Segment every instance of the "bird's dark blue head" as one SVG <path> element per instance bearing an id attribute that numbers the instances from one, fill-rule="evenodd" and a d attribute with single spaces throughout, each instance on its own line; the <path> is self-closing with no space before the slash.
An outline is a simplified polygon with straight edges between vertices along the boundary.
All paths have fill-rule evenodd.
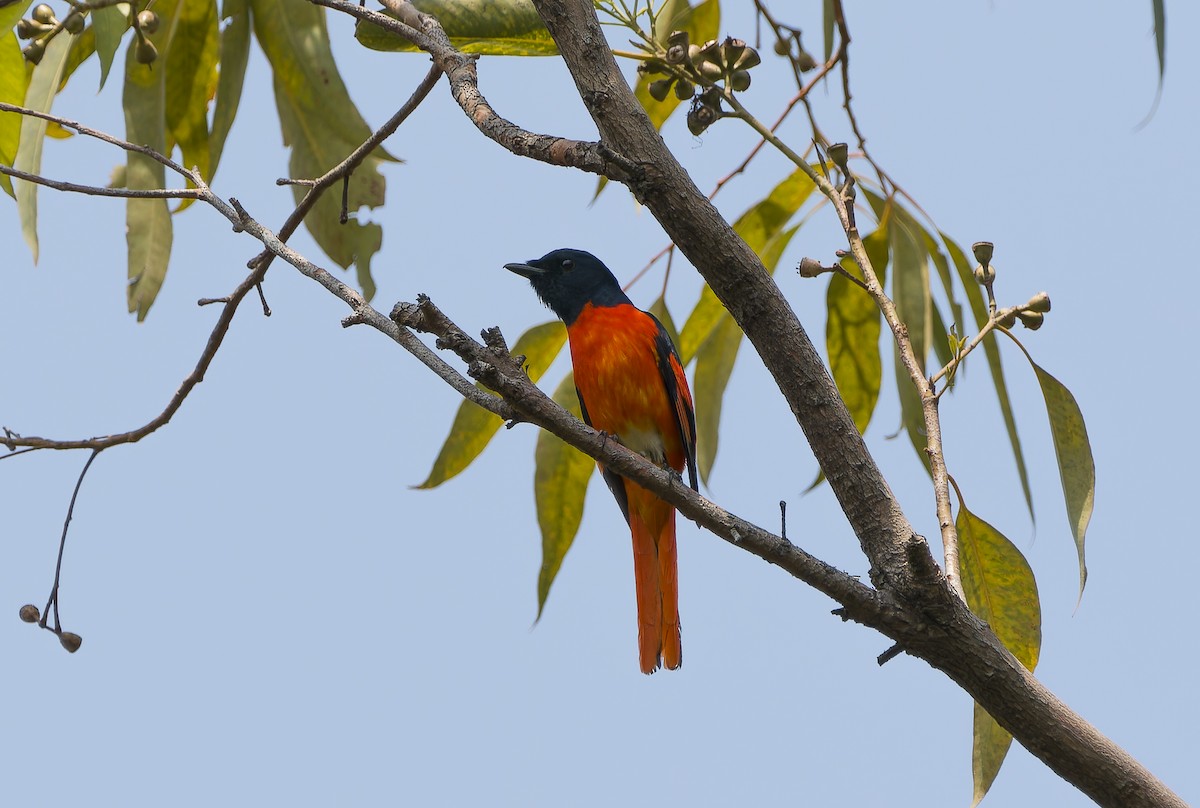
<path id="1" fill-rule="evenodd" d="M 507 263 L 504 268 L 527 278 L 540 299 L 568 325 L 572 324 L 587 303 L 597 306 L 614 306 L 630 302 L 612 273 L 600 260 L 588 252 L 572 249 L 557 249 L 540 258 L 523 263 Z"/>

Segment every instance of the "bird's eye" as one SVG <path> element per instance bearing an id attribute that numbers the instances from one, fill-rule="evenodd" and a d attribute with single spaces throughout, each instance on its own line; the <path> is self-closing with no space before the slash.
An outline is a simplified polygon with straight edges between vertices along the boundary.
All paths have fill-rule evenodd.
<path id="1" fill-rule="evenodd" d="M 562 259 L 561 266 L 564 271 L 569 271 L 574 268 L 574 263 L 572 259 Z"/>

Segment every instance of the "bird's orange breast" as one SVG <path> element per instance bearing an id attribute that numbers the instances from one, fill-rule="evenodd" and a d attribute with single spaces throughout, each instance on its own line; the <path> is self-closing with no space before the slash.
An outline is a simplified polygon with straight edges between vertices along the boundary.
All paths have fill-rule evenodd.
<path id="1" fill-rule="evenodd" d="M 597 307 L 588 303 L 568 329 L 576 385 L 593 427 L 617 436 L 625 445 L 659 463 L 665 461 L 678 471 L 682 470 L 685 456 L 673 405 L 669 398 L 659 365 L 657 341 L 660 328 L 655 320 L 632 305 Z"/>

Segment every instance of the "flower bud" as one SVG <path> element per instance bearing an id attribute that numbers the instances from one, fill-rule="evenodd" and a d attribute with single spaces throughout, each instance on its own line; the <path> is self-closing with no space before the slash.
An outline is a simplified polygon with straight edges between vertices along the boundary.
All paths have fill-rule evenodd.
<path id="1" fill-rule="evenodd" d="M 974 272 L 974 277 L 980 285 L 986 286 L 992 284 L 995 278 L 995 270 L 993 266 L 989 264 L 985 266 L 981 264 L 975 267 Z"/>
<path id="2" fill-rule="evenodd" d="M 138 63 L 144 65 L 151 65 L 157 60 L 158 56 L 157 49 L 151 41 L 143 37 L 139 37 L 135 50 L 135 58 Z"/>
<path id="3" fill-rule="evenodd" d="M 1051 311 L 1051 304 L 1050 299 L 1046 292 L 1040 292 L 1025 304 L 1025 309 L 1032 312 L 1045 313 Z"/>
<path id="4" fill-rule="evenodd" d="M 797 66 L 801 72 L 807 72 L 813 70 L 817 65 L 816 59 L 809 53 L 805 50 L 801 49 L 797 57 Z"/>
<path id="5" fill-rule="evenodd" d="M 1040 328 L 1044 321 L 1044 315 L 1040 312 L 1017 311 L 1017 316 L 1021 321 L 1023 326 L 1031 330 L 1036 330 Z"/>
<path id="6" fill-rule="evenodd" d="M 54 26 L 57 22 L 53 10 L 49 5 L 43 3 L 36 6 L 33 11 L 32 16 L 33 20 L 44 25 L 49 25 Z"/>
<path id="7" fill-rule="evenodd" d="M 1017 316 L 1015 312 L 1010 312 L 997 321 L 999 325 L 1007 329 L 1010 329 L 1015 326 Z"/>
<path id="8" fill-rule="evenodd" d="M 694 94 L 695 90 L 695 86 L 692 82 L 685 79 L 677 79 L 675 86 L 675 95 L 680 100 L 689 100 Z"/>
<path id="9" fill-rule="evenodd" d="M 45 52 L 45 45 L 39 40 L 34 40 L 22 49 L 22 54 L 27 61 L 34 65 L 39 64 L 43 57 Z"/>
<path id="10" fill-rule="evenodd" d="M 137 15 L 137 28 L 146 34 L 152 34 L 156 33 L 159 27 L 159 17 L 154 11 L 148 10 L 144 10 Z"/>
<path id="11" fill-rule="evenodd" d="M 848 145 L 843 142 L 828 145 L 828 155 L 835 165 L 844 172 L 848 172 Z"/>
<path id="12" fill-rule="evenodd" d="M 748 71 L 744 70 L 735 70 L 730 77 L 730 86 L 732 90 L 739 92 L 747 90 L 751 82 L 751 77 Z"/>
<path id="13" fill-rule="evenodd" d="M 75 35 L 80 34 L 84 28 L 84 18 L 82 14 L 76 10 L 72 10 L 65 19 L 63 23 L 64 29 L 69 33 Z"/>
<path id="14" fill-rule="evenodd" d="M 675 80 L 674 78 L 667 78 L 651 82 L 648 86 L 648 91 L 651 97 L 660 102 L 665 100 Z"/>

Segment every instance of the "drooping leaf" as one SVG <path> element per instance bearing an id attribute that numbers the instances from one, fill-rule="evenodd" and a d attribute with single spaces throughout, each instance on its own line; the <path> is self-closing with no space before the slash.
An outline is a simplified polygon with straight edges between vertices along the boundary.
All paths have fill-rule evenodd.
<path id="1" fill-rule="evenodd" d="M 437 18 L 454 46 L 462 52 L 489 55 L 532 56 L 551 56 L 559 54 L 557 47 L 530 0 L 509 0 L 500 4 L 493 0 L 413 0 L 416 8 Z M 358 22 L 354 36 L 364 47 L 381 51 L 415 51 L 419 50 L 402 37 L 370 23 Z"/>
<path id="2" fill-rule="evenodd" d="M 1020 482 L 1031 520 L 1036 521 L 1029 478 L 1003 371 L 999 349 L 994 339 L 985 339 L 983 347 L 997 396 L 997 400 L 1012 450 Z M 942 232 L 937 233 L 942 241 L 964 288 L 976 327 L 981 329 L 988 321 L 989 317 L 987 305 L 980 287 L 973 277 L 973 270 L 960 246 Z"/>
<path id="3" fill-rule="evenodd" d="M 1073 395 L 1063 384 L 1037 364 L 1021 344 L 1013 337 L 1033 368 L 1045 401 L 1071 531 L 1076 545 L 1079 565 L 1079 596 L 1081 600 L 1087 578 L 1087 570 L 1085 560 L 1085 537 L 1093 509 L 1095 481 L 1095 465 L 1082 413 Z"/>
<path id="4" fill-rule="evenodd" d="M 127 300 L 129 312 L 136 312 L 139 321 L 144 320 L 164 281 L 173 240 L 173 228 L 167 199 L 126 199 L 127 270 L 128 274 Z M 165 81 L 165 71 L 138 63 L 135 56 L 137 40 L 132 37 L 126 51 L 125 80 L 123 96 L 126 124 L 126 139 L 164 153 L 167 147 Z M 165 188 L 165 168 L 161 163 L 141 154 L 130 152 L 127 156 L 125 181 L 128 188 L 139 190 Z M 161 59 L 170 46 L 170 25 L 164 25 L 149 39 L 156 45 Z M 171 2 L 156 4 L 156 10 L 164 21 L 168 21 L 175 8 Z"/>
<path id="5" fill-rule="evenodd" d="M 182 153 L 181 164 L 188 168 L 199 168 L 202 177 L 211 178 L 208 120 L 208 106 L 216 87 L 219 34 L 216 0 L 180 0 L 170 21 L 170 45 L 162 61 L 165 74 L 165 115 L 168 139 L 178 145 Z M 190 201 L 184 200 L 179 209 L 187 207 Z"/>
<path id="6" fill-rule="evenodd" d="M 1040 651 L 1041 637 L 1040 603 L 1032 569 L 1017 548 L 994 527 L 976 516 L 961 503 L 956 522 L 958 536 L 961 578 L 968 605 L 972 612 L 988 623 L 992 630 L 1014 656 L 1031 671 L 1036 667 Z M 1011 744 L 1011 735 L 999 726 L 977 703 L 974 710 L 973 776 L 974 786 L 973 805 L 977 805 L 990 788 Z"/>
<path id="7" fill-rule="evenodd" d="M 882 362 L 880 352 L 880 337 L 882 329 L 882 315 L 875 302 L 866 291 L 840 274 L 833 274 L 827 292 L 826 348 L 832 377 L 855 422 L 860 433 L 865 433 L 879 398 L 882 381 Z M 863 239 L 872 267 L 882 283 L 888 260 L 888 237 L 885 223 Z M 849 272 L 861 278 L 861 272 L 853 260 L 849 257 L 843 259 L 842 266 Z"/>
<path id="8" fill-rule="evenodd" d="M 419 489 L 429 489 L 437 486 L 461 472 L 480 454 L 503 424 L 502 418 L 465 399 L 460 406 L 448 436 L 440 451 L 426 480 L 415 487 Z M 566 330 L 560 321 L 552 321 L 534 327 L 525 332 L 511 349 L 513 355 L 525 355 L 527 372 L 531 380 L 537 381 L 557 356 L 566 340 Z M 487 389 L 478 384 L 479 389 Z"/>
<path id="9" fill-rule="evenodd" d="M 547 431 L 539 429 L 535 455 L 535 498 L 538 521 L 542 539 L 542 560 L 537 581 L 538 619 L 542 614 L 550 589 L 581 524 L 585 497 L 589 481 L 596 467 L 594 460 Z M 582 415 L 572 373 L 567 373 L 552 398 L 578 418 Z"/>
<path id="10" fill-rule="evenodd" d="M 719 424 L 723 399 L 744 334 L 732 316 L 725 312 L 709 336 L 697 351 L 694 378 L 696 413 L 697 464 L 701 480 L 707 485 L 716 456 L 719 438 Z M 783 252 L 800 226 L 796 225 L 779 233 L 761 249 L 760 258 L 768 272 L 773 273 Z"/>
<path id="11" fill-rule="evenodd" d="M 250 0 L 255 35 L 272 66 L 276 101 L 286 146 L 290 146 L 289 174 L 294 179 L 314 179 L 332 168 L 369 137 L 371 130 L 350 98 L 333 59 L 323 10 L 303 0 Z M 359 222 L 355 217 L 361 207 L 374 208 L 384 203 L 385 179 L 378 169 L 381 160 L 393 159 L 380 147 L 354 171 L 349 184 L 348 202 L 349 222 L 340 224 L 341 194 L 329 193 L 322 195 L 304 221 L 319 246 L 335 262 L 346 269 L 355 263 L 365 295 L 374 285 L 362 281 L 369 275 L 371 257 L 381 248 L 382 229 L 378 224 Z M 307 189 L 293 184 L 293 198 L 299 203 Z"/>
<path id="12" fill-rule="evenodd" d="M 125 33 L 129 28 L 129 18 L 130 8 L 128 4 L 122 3 L 97 9 L 91 13 L 92 27 L 95 37 L 95 51 L 99 58 L 101 72 L 99 85 L 102 90 L 108 77 L 115 54 L 119 47 Z"/>
<path id="13" fill-rule="evenodd" d="M 651 305 L 648 311 L 658 319 L 660 323 L 666 331 L 673 345 L 678 346 L 680 340 L 678 332 L 673 319 L 666 305 L 665 297 L 661 296 Z"/>
<path id="14" fill-rule="evenodd" d="M 893 208 L 893 215 L 888 229 L 892 259 L 891 291 L 898 317 L 907 326 L 909 338 L 920 368 L 924 369 L 932 337 L 932 302 L 930 296 L 927 258 L 918 234 L 914 233 Z M 895 374 L 899 399 L 901 404 L 902 425 L 924 467 L 929 471 L 929 459 L 926 453 L 927 439 L 921 401 L 908 370 L 901 361 L 899 350 L 895 348 Z"/>
<path id="15" fill-rule="evenodd" d="M 24 104 L 29 77 L 25 61 L 15 34 L 10 30 L 0 29 L 5 32 L 0 35 L 0 102 L 19 106 Z M 20 141 L 23 117 L 14 113 L 0 113 L 0 163 L 9 166 L 14 165 Z M 10 178 L 6 175 L 0 175 L 0 187 L 11 197 L 15 195 Z"/>
<path id="16" fill-rule="evenodd" d="M 83 32 L 74 38 L 62 74 L 59 85 L 58 92 L 62 92 L 77 69 L 95 54 L 96 48 L 95 30 L 93 26 L 87 26 Z"/>
<path id="17" fill-rule="evenodd" d="M 220 65 L 211 133 L 209 139 L 210 156 L 209 161 L 211 176 L 215 176 L 227 137 L 237 113 L 240 101 L 250 49 L 250 16 L 247 0 L 224 0 L 221 13 L 221 20 L 227 20 L 221 31 L 219 51 Z"/>
<path id="18" fill-rule="evenodd" d="M 835 13 L 833 0 L 824 0 L 823 5 L 823 45 L 824 60 L 827 64 L 831 57 L 833 52 L 835 25 Z"/>
<path id="19" fill-rule="evenodd" d="M 761 257 L 768 243 L 779 234 L 816 188 L 811 181 L 801 170 L 796 170 L 774 188 L 770 194 L 747 211 L 735 222 L 734 228 L 747 244 Z M 699 348 L 713 332 L 721 317 L 729 315 L 710 287 L 705 286 L 698 301 L 680 332 L 680 340 L 677 346 L 684 364 L 689 363 Z"/>
<path id="20" fill-rule="evenodd" d="M 32 70 L 26 90 L 23 106 L 43 112 L 51 110 L 74 36 L 64 31 L 48 43 L 41 62 Z M 43 148 L 48 123 L 44 119 L 22 115 L 20 125 L 20 137 L 13 165 L 16 169 L 32 174 L 40 174 Z M 35 265 L 39 255 L 37 228 L 37 184 L 19 181 L 14 188 L 23 237 L 30 248 Z"/>

